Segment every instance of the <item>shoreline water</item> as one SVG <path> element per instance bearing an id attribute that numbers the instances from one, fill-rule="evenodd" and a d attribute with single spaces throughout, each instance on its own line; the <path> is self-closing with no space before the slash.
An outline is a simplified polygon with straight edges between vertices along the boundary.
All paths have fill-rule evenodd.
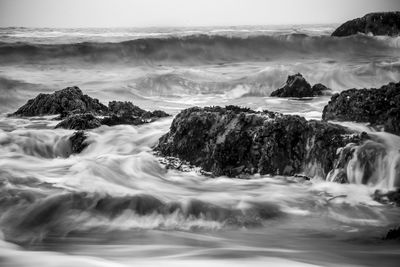
<path id="1" fill-rule="evenodd" d="M 188 53 L 182 57 L 181 50 L 167 44 L 162 49 L 152 44 L 143 50 L 152 54 L 151 60 L 123 59 L 141 50 L 137 43 L 121 49 L 119 38 L 102 33 L 101 40 L 115 41 L 120 57 L 108 59 L 98 48 L 73 44 L 59 47 L 58 43 L 88 41 L 95 37 L 82 30 L 75 31 L 72 37 L 49 31 L 42 37 L 25 29 L 19 38 L 20 29 L 8 29 L 7 44 L 1 43 L 0 48 L 11 47 L 13 57 L 2 51 L 0 66 L 0 151 L 0 225 L 1 231 L 0 266 L 52 265 L 56 262 L 68 266 L 75 264 L 92 266 L 160 265 L 208 264 L 213 265 L 270 264 L 278 266 L 316 265 L 321 266 L 375 266 L 379 264 L 396 267 L 400 256 L 397 241 L 382 241 L 388 230 L 399 225 L 400 212 L 397 207 L 377 203 L 371 196 L 377 188 L 360 184 L 340 184 L 316 180 L 310 181 L 295 177 L 253 175 L 252 179 L 210 178 L 195 171 L 185 172 L 165 168 L 151 152 L 160 137 L 168 131 L 173 118 L 167 118 L 140 126 L 121 125 L 112 127 L 104 126 L 88 131 L 89 146 L 82 153 L 66 157 L 65 148 L 72 130 L 52 129 L 58 122 L 51 117 L 19 118 L 5 116 L 39 93 L 50 93 L 68 86 L 78 85 L 84 92 L 105 102 L 112 100 L 130 101 L 144 109 L 161 109 L 174 115 L 191 106 L 236 105 L 303 116 L 307 119 L 321 119 L 323 108 L 331 97 L 325 96 L 302 100 L 269 97 L 270 93 L 282 85 L 289 74 L 300 72 L 313 84 L 321 82 L 337 92 L 350 88 L 377 87 L 400 79 L 399 38 L 360 36 L 341 39 L 326 36 L 334 29 L 324 27 L 313 29 L 281 29 L 269 31 L 249 53 L 246 41 L 238 48 L 221 36 L 221 47 L 227 54 L 208 50 L 215 45 L 198 46 L 195 36 L 189 42 L 177 43 Z M 43 50 L 36 44 L 26 50 L 13 47 L 17 41 L 33 43 L 52 43 Z M 246 35 L 235 29 L 222 35 Z M 349 127 L 365 130 L 365 124 L 354 124 Z M 42 58 L 43 52 L 49 51 L 50 58 Z M 59 53 L 66 49 L 71 58 Z M 171 34 L 178 37 L 182 33 L 178 30 Z M 295 53 L 286 53 L 297 46 Z M 213 53 L 220 55 L 217 61 Z M 80 50 L 82 57 L 75 56 Z"/>

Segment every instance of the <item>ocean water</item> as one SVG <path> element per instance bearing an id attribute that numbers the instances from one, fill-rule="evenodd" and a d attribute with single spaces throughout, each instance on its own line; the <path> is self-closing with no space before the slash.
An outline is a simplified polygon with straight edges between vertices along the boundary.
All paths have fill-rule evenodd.
<path id="1" fill-rule="evenodd" d="M 288 75 L 300 72 L 312 84 L 321 82 L 336 92 L 351 88 L 369 88 L 400 80 L 400 38 L 359 35 L 342 38 L 329 37 L 337 25 L 293 25 L 289 26 L 186 28 L 57 29 L 0 28 L 0 266 L 153 266 L 205 266 L 245 266 L 397 266 L 400 261 L 399 243 L 381 240 L 389 228 L 400 225 L 400 209 L 373 201 L 371 196 L 375 190 L 393 190 L 400 179 L 396 170 L 399 161 L 400 137 L 375 131 L 362 124 L 342 123 L 353 129 L 367 131 L 384 145 L 388 156 L 381 160 L 370 184 L 362 184 L 359 178 L 364 169 L 356 166 L 350 184 L 343 185 L 330 182 L 320 177 L 307 181 L 297 177 L 255 175 L 249 179 L 209 178 L 194 170 L 183 172 L 166 169 L 152 151 L 159 138 L 168 131 L 172 117 L 141 126 L 105 126 L 89 131 L 89 146 L 82 153 L 70 156 L 68 138 L 74 131 L 54 128 L 56 122 L 51 117 L 15 118 L 6 116 L 38 93 L 48 93 L 70 86 L 79 86 L 84 92 L 106 104 L 111 100 L 131 101 L 144 109 L 161 109 L 175 115 L 181 110 L 192 106 L 225 105 L 231 104 L 300 115 L 310 119 L 319 119 L 330 97 L 326 96 L 302 100 L 271 98 L 269 94 L 284 84 Z"/>

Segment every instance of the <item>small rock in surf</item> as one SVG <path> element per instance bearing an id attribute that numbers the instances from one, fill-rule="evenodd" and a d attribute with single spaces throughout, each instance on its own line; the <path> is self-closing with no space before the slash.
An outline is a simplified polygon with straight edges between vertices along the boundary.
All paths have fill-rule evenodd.
<path id="1" fill-rule="evenodd" d="M 284 86 L 272 92 L 271 95 L 273 97 L 311 97 L 323 95 L 327 93 L 330 89 L 320 83 L 313 86 L 310 85 L 300 73 L 298 73 L 293 75 L 289 75 L 286 82 Z"/>

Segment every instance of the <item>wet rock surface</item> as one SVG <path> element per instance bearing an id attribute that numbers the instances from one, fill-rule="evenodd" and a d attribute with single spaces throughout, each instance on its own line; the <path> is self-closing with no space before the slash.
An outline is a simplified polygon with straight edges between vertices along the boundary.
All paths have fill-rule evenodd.
<path id="1" fill-rule="evenodd" d="M 334 95 L 329 102 L 324 108 L 322 116 L 323 120 L 352 121 L 359 122 L 367 122 L 374 126 L 381 126 L 386 131 L 395 134 L 400 135 L 400 82 L 398 83 L 390 83 L 378 89 L 373 88 L 369 89 L 350 89 Z"/>
<path id="2" fill-rule="evenodd" d="M 310 85 L 300 73 L 288 76 L 287 80 L 284 86 L 272 92 L 271 95 L 273 97 L 310 97 L 323 95 L 329 93 L 330 89 L 320 83 L 313 86 Z"/>
<path id="3" fill-rule="evenodd" d="M 76 131 L 78 132 L 74 132 L 72 136 L 69 139 L 71 143 L 71 150 L 72 154 L 79 153 L 81 153 L 88 145 L 86 142 L 87 136 L 84 131 Z"/>
<path id="4" fill-rule="evenodd" d="M 35 98 L 30 100 L 11 115 L 18 116 L 33 116 L 52 115 L 59 114 L 56 120 L 64 120 L 56 125 L 56 128 L 61 128 L 79 130 L 93 129 L 105 125 L 111 126 L 121 124 L 138 125 L 154 121 L 160 118 L 170 116 L 165 112 L 160 110 L 150 111 L 144 110 L 130 102 L 116 101 L 110 101 L 108 107 L 100 103 L 99 100 L 92 98 L 87 95 L 83 95 L 82 91 L 77 87 L 70 87 L 57 91 L 52 94 L 40 94 Z"/>
<path id="5" fill-rule="evenodd" d="M 67 116 L 70 113 L 82 113 L 91 112 L 100 115 L 108 112 L 108 108 L 104 105 L 100 103 L 98 99 L 92 98 L 87 95 L 84 95 L 79 87 L 73 86 L 75 87 L 70 87 L 57 91 L 52 94 L 40 94 L 33 99 L 28 100 L 28 102 L 11 115 L 26 116 L 33 116 L 52 115 L 59 114 L 63 117 Z"/>
<path id="6" fill-rule="evenodd" d="M 110 126 L 122 124 L 137 125 L 143 124 L 149 122 L 151 122 L 163 117 L 167 117 L 170 115 L 161 110 L 151 111 L 147 111 L 142 109 L 130 102 L 113 101 L 109 103 L 109 114 L 101 120 L 101 124 Z"/>
<path id="7" fill-rule="evenodd" d="M 398 36 L 400 33 L 400 12 L 398 11 L 396 12 L 384 12 L 370 13 L 361 18 L 357 18 L 346 22 L 336 29 L 331 35 L 340 37 L 347 36 L 359 33 L 378 35 Z"/>
<path id="8" fill-rule="evenodd" d="M 308 121 L 301 117 L 266 111 L 260 112 L 234 106 L 222 107 L 190 108 L 183 111 L 177 115 L 172 124 L 169 133 L 160 138 L 159 143 L 155 150 L 164 156 L 177 157 L 203 169 L 204 171 L 209 172 L 216 176 L 225 175 L 232 177 L 238 177 L 253 173 L 291 175 L 301 173 L 310 177 L 320 176 L 325 179 L 327 173 L 333 169 L 337 159 L 337 149 L 352 143 L 361 143 L 365 137 L 361 134 L 354 134 L 344 127 L 320 121 Z"/>
<path id="9" fill-rule="evenodd" d="M 56 125 L 56 128 L 72 129 L 77 130 L 93 129 L 101 126 L 101 124 L 100 119 L 96 118 L 93 114 L 89 113 L 85 113 L 87 114 L 80 114 L 72 115 L 68 117 Z"/>

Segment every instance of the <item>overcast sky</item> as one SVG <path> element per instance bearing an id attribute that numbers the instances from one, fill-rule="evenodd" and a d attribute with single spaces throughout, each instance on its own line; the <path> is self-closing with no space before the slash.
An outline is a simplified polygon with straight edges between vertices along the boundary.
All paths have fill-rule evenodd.
<path id="1" fill-rule="evenodd" d="M 0 0 L 0 27 L 16 26 L 35 27 L 136 27 L 159 26 L 207 26 L 291 24 L 328 23 L 339 23 L 375 11 L 391 11 L 400 10 L 400 0 Z"/>

